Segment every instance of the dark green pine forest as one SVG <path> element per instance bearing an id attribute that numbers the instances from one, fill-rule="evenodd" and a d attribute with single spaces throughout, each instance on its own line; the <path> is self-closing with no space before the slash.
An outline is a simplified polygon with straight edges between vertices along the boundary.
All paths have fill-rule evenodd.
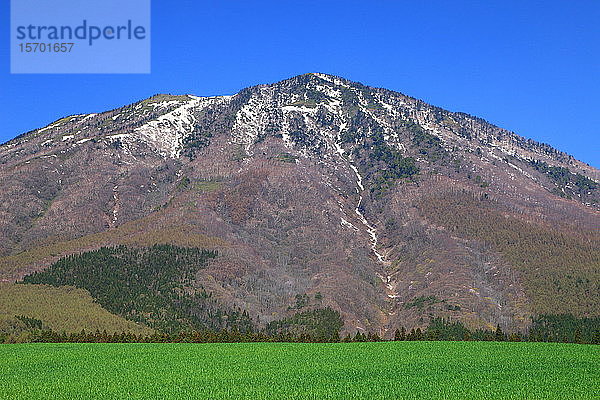
<path id="1" fill-rule="evenodd" d="M 124 246 L 104 247 L 98 250 L 69 256 L 58 261 L 45 270 L 25 277 L 23 283 L 58 286 L 69 285 L 85 289 L 107 310 L 131 320 L 143 323 L 162 332 L 174 332 L 187 329 L 193 330 L 206 329 L 216 330 L 223 329 L 235 329 L 244 332 L 252 329 L 253 323 L 247 312 L 224 307 L 218 302 L 196 282 L 195 273 L 205 266 L 208 260 L 217 256 L 217 252 L 195 248 L 186 248 L 169 245 L 156 245 L 148 248 L 132 248 Z"/>

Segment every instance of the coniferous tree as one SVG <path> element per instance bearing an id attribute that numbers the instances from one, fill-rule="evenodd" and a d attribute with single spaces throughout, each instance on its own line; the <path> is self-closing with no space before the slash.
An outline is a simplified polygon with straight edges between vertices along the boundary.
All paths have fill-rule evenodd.
<path id="1" fill-rule="evenodd" d="M 506 338 L 499 324 L 498 323 L 494 334 L 494 340 L 497 341 L 505 341 L 506 339 Z"/>

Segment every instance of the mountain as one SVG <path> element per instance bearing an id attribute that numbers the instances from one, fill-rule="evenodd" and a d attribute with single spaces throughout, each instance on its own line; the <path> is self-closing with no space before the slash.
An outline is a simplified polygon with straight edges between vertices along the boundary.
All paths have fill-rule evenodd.
<path id="1" fill-rule="evenodd" d="M 452 318 L 472 327 L 502 327 L 508 330 L 527 328 L 531 315 L 570 313 L 580 317 L 600 315 L 600 171 L 552 147 L 522 137 L 467 114 L 447 111 L 401 93 L 370 87 L 334 76 L 313 72 L 272 84 L 247 88 L 232 96 L 207 97 L 160 95 L 108 112 L 69 116 L 18 137 L 0 146 L 0 280 L 12 282 L 44 269 L 68 255 L 98 250 L 102 246 L 126 245 L 130 248 L 148 248 L 157 244 L 208 249 L 218 252 L 187 281 L 185 290 L 203 290 L 222 309 L 244 311 L 259 326 L 304 312 L 328 307 L 341 313 L 345 332 L 372 330 L 389 337 L 397 326 L 423 326 L 436 317 Z"/>

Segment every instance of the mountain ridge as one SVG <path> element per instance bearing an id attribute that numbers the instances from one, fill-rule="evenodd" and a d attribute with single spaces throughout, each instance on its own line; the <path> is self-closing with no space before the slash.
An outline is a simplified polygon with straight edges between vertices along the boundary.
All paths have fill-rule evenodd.
<path id="1" fill-rule="evenodd" d="M 339 76 L 318 72 L 312 72 L 299 75 L 269 84 L 259 84 L 245 88 L 234 94 L 230 95 L 199 96 L 195 94 L 189 93 L 178 95 L 174 95 L 166 93 L 159 93 L 140 101 L 119 107 L 101 113 L 99 114 L 120 110 L 124 108 L 153 98 L 166 96 L 173 97 L 188 97 L 191 99 L 225 99 L 234 97 L 247 90 L 275 85 L 302 77 L 306 76 L 324 79 L 332 79 L 349 84 L 359 85 L 372 89 L 385 91 L 403 96 L 417 102 L 429 107 L 453 114 L 459 115 L 499 129 L 517 137 L 520 140 L 526 141 L 539 148 L 545 148 L 551 153 L 557 153 L 563 158 L 581 163 L 596 170 L 593 166 L 577 159 L 572 155 L 558 149 L 550 144 L 530 139 L 515 132 L 500 127 L 482 118 L 463 111 L 451 111 L 438 107 L 412 96 L 407 95 L 401 92 L 380 87 L 370 87 L 358 82 L 354 82 Z M 6 141 L 0 144 L 0 147 L 7 145 L 16 140 L 25 138 L 30 135 L 45 129 L 66 118 L 73 118 L 83 116 L 98 115 L 98 113 L 92 113 L 90 114 L 76 114 L 70 115 L 60 118 L 41 128 L 31 130 Z"/>

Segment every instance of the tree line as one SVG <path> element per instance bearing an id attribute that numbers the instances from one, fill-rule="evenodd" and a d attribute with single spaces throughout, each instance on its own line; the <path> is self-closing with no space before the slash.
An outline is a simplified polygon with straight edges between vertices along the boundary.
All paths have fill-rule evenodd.
<path id="1" fill-rule="evenodd" d="M 158 332 L 148 335 L 138 335 L 126 332 L 116 333 L 108 333 L 104 331 L 87 332 L 83 330 L 78 333 L 57 332 L 50 329 L 33 329 L 25 336 L 16 337 L 10 336 L 4 337 L 0 336 L 0 343 L 33 342 L 60 343 L 242 343 L 249 342 L 326 343 L 380 342 L 385 341 L 379 334 L 372 332 L 358 332 L 339 337 L 339 329 L 332 334 L 309 330 L 299 331 L 276 329 L 272 326 L 264 330 L 243 332 L 235 328 L 231 329 L 188 331 L 182 331 L 175 333 L 164 333 Z M 469 330 L 459 321 L 452 321 L 441 318 L 433 319 L 426 329 L 414 328 L 408 331 L 403 327 L 397 328 L 391 341 L 468 341 L 553 342 L 588 344 L 600 344 L 600 317 L 592 318 L 577 318 L 570 315 L 545 315 L 534 318 L 532 328 L 526 333 L 505 333 L 499 325 L 494 330 L 486 329 Z M 37 327 L 42 325 L 41 321 L 31 323 Z M 328 320 L 335 321 L 333 313 Z M 279 323 L 275 328 L 282 328 Z M 331 314 L 331 310 L 324 313 Z"/>

